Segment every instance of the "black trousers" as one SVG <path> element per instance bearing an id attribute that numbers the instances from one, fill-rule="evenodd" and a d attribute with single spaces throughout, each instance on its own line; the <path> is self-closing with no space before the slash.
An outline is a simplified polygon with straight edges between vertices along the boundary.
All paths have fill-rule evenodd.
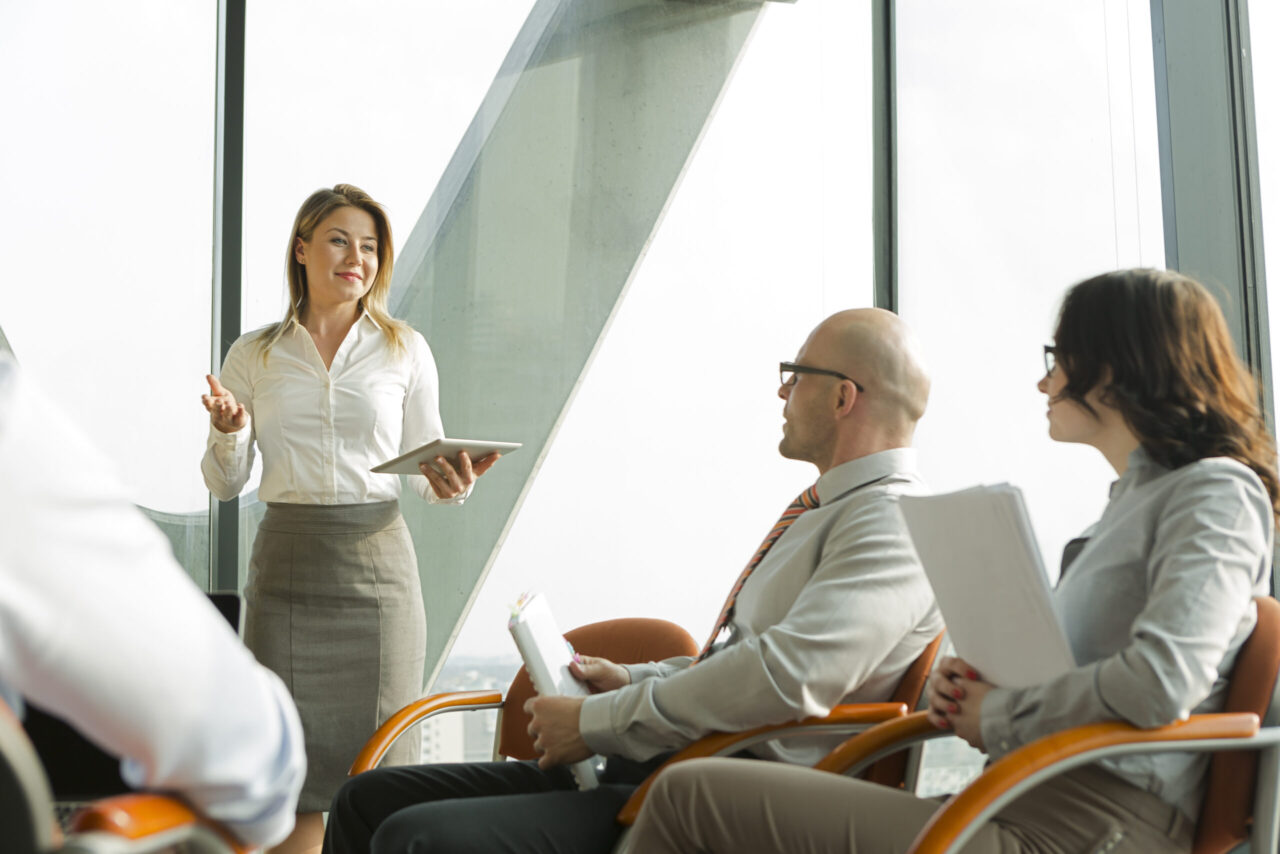
<path id="1" fill-rule="evenodd" d="M 567 767 L 541 771 L 534 762 L 494 762 L 395 767 L 369 771 L 347 781 L 333 799 L 325 835 L 324 854 L 426 854 L 430 852 L 516 852 L 540 854 L 608 854 L 623 829 L 615 821 L 616 814 L 639 783 L 667 757 L 663 756 L 641 763 L 610 759 L 597 789 L 579 792 Z"/>

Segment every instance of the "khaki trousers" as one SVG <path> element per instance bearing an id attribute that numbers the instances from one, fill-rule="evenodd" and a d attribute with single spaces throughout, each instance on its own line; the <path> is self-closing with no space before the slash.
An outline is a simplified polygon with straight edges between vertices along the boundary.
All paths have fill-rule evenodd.
<path id="1" fill-rule="evenodd" d="M 670 768 L 659 777 L 631 834 L 629 850 L 638 854 L 781 852 L 792 854 L 897 854 L 906 852 L 917 833 L 941 803 L 919 798 L 900 790 L 780 763 L 733 759 L 690 760 Z M 1191 851 L 1192 823 L 1178 810 L 1099 768 L 1080 768 L 1045 783 L 1007 807 L 963 849 L 966 854 L 1033 852 L 1037 854 L 1084 854 L 1091 851 L 1112 854 L 1159 854 Z"/>

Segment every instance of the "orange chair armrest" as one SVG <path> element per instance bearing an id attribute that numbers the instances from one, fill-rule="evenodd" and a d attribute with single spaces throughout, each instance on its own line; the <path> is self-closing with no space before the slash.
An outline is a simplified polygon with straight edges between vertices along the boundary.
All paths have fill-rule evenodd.
<path id="1" fill-rule="evenodd" d="M 1021 781 L 1062 761 L 1095 750 L 1126 744 L 1151 744 L 1210 739 L 1250 738 L 1260 730 L 1259 718 L 1254 713 L 1220 713 L 1192 716 L 1188 720 L 1157 728 L 1141 729 L 1124 722 L 1112 721 L 1089 724 L 1052 734 L 1013 751 L 992 764 L 974 781 L 938 811 L 918 834 L 910 850 L 910 854 L 942 854 L 978 815 L 1000 795 Z"/>
<path id="2" fill-rule="evenodd" d="M 237 854 L 248 854 L 252 849 L 237 840 L 225 830 L 204 819 L 188 805 L 175 798 L 156 794 L 140 793 L 123 795 L 97 801 L 78 811 L 73 820 L 73 831 L 77 833 L 100 832 L 111 834 L 130 840 L 140 840 L 162 832 L 203 825 L 225 841 L 229 849 Z"/>
<path id="3" fill-rule="evenodd" d="M 466 691 L 431 695 L 420 699 L 402 708 L 381 725 L 364 745 L 349 770 L 350 777 L 376 767 L 396 740 L 410 727 L 428 717 L 449 710 L 461 708 L 465 710 L 476 709 L 500 708 L 503 701 L 502 693 L 485 691 Z"/>
<path id="4" fill-rule="evenodd" d="M 948 731 L 939 730 L 928 721 L 927 712 L 921 711 L 888 720 L 853 736 L 839 745 L 814 766 L 816 769 L 841 774 L 871 758 L 893 753 L 921 740 L 953 734 Z"/>
<path id="5" fill-rule="evenodd" d="M 670 765 L 690 759 L 721 755 L 738 743 L 767 734 L 775 733 L 781 736 L 792 730 L 800 730 L 817 726 L 852 726 L 876 724 L 906 714 L 906 705 L 902 703 L 864 703 L 837 705 L 827 716 L 815 716 L 774 725 L 769 725 L 735 733 L 717 732 L 704 736 L 672 756 L 641 783 L 618 813 L 617 822 L 625 826 L 633 824 L 655 779 Z"/>

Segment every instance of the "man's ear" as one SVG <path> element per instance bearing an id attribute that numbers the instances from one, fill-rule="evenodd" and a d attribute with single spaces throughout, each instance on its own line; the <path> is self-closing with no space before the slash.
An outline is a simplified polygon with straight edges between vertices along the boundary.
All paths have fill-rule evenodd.
<path id="1" fill-rule="evenodd" d="M 859 393 L 855 385 L 850 381 L 846 380 L 842 380 L 839 385 L 836 414 L 842 417 L 850 414 Z"/>

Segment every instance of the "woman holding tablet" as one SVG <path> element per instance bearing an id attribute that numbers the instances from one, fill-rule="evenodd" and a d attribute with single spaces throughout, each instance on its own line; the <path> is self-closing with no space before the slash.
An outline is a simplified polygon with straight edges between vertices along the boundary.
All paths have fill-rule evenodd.
<path id="1" fill-rule="evenodd" d="M 1116 718 L 1144 728 L 1168 724 L 1188 714 L 1219 711 L 1237 651 L 1255 626 L 1253 596 L 1268 593 L 1278 488 L 1274 442 L 1267 433 L 1254 382 L 1236 354 L 1222 312 L 1202 285 L 1175 272 L 1132 270 L 1097 276 L 1068 290 L 1038 388 L 1047 396 L 1049 433 L 1054 440 L 1092 445 L 1118 473 L 1101 518 L 1068 550 L 1054 596 L 1078 666 L 1038 686 L 1011 690 L 987 683 L 961 658 L 944 659 L 929 681 L 929 719 L 997 758 L 1026 743 L 1067 727 Z M 636 851 L 727 852 L 748 849 L 761 838 L 783 851 L 904 852 L 939 804 L 898 790 L 807 769 L 731 760 L 685 762 L 661 775 L 633 832 Z M 965 847 L 965 852 L 1189 852 L 1205 784 L 1208 754 L 1168 753 L 1107 760 L 1057 776 L 1006 808 Z"/>
<path id="2" fill-rule="evenodd" d="M 398 510 L 399 475 L 370 473 L 374 465 L 445 435 L 438 410 L 437 368 L 424 337 L 386 311 L 394 258 L 391 231 L 384 209 L 357 187 L 343 184 L 313 193 L 299 209 L 289 241 L 287 263 L 290 306 L 283 321 L 245 335 L 230 347 L 219 379 L 208 375 L 209 391 L 202 399 L 212 423 L 202 469 L 208 489 L 222 501 L 236 497 L 249 478 L 256 446 L 263 456 L 259 497 L 268 504 L 254 544 L 246 589 L 245 641 L 258 659 L 284 679 L 299 709 L 307 745 L 308 769 L 295 832 L 277 851 L 309 851 L 322 845 L 322 814 L 364 740 L 391 714 L 420 695 L 427 633 L 417 563 L 407 527 Z M 407 479 L 416 491 L 431 503 L 462 503 L 476 477 L 497 461 L 495 453 L 473 463 L 464 452 L 452 463 L 441 456 Z M 408 743 L 399 763 L 417 758 Z"/>

